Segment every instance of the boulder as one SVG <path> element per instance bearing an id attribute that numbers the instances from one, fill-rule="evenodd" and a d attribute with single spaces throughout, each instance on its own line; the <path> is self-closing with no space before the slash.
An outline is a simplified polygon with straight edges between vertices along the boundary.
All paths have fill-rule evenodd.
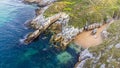
<path id="1" fill-rule="evenodd" d="M 101 33 L 102 38 L 104 39 L 108 38 L 109 33 L 105 30 L 104 29 Z"/>
<path id="2" fill-rule="evenodd" d="M 115 48 L 120 48 L 120 43 L 119 43 L 115 45 Z"/>
<path id="3" fill-rule="evenodd" d="M 91 35 L 95 35 L 97 32 L 97 28 L 95 29 L 93 29 L 91 33 Z"/>

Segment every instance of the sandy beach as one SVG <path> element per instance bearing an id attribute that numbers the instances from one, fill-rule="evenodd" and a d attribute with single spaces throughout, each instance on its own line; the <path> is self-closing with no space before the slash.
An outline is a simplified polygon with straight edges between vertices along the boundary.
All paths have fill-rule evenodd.
<path id="1" fill-rule="evenodd" d="M 95 46 L 101 44 L 103 40 L 101 34 L 101 32 L 105 29 L 106 29 L 109 24 L 104 24 L 104 25 L 97 29 L 97 33 L 95 35 L 91 35 L 92 30 L 88 31 L 85 31 L 81 33 L 77 36 L 76 37 L 74 41 L 74 43 L 78 45 L 83 47 L 84 48 L 88 48 L 92 46 Z"/>

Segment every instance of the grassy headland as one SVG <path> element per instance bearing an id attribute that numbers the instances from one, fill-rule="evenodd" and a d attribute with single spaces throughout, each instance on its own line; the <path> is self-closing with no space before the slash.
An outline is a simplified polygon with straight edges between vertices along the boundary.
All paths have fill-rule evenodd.
<path id="1" fill-rule="evenodd" d="M 89 24 L 99 22 L 99 23 L 108 18 L 109 17 L 113 17 L 113 15 L 114 13 L 119 11 L 119 9 L 120 1 L 118 0 L 112 0 L 114 1 L 110 0 L 58 0 L 58 2 L 56 2 L 50 6 L 47 10 L 44 15 L 47 17 L 60 12 L 65 12 L 70 15 L 70 20 L 69 24 L 74 26 L 75 27 L 81 28 L 82 27 L 87 23 Z"/>

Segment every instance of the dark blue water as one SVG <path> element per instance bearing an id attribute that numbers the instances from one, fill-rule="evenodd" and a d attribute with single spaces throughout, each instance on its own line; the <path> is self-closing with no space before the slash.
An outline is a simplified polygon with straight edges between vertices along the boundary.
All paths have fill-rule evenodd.
<path id="1" fill-rule="evenodd" d="M 35 14 L 34 9 L 35 11 L 36 7 L 31 5 L 26 5 L 22 3 L 18 0 L 0 0 L 0 68 L 73 68 L 73 67 L 77 60 L 77 55 L 75 50 L 71 48 L 69 48 L 65 51 L 63 51 L 56 49 L 52 47 L 49 47 L 52 45 L 49 42 L 50 35 L 46 34 L 42 35 L 40 38 L 29 45 L 27 45 L 21 44 L 19 40 L 23 38 L 27 33 L 33 31 L 31 30 L 25 29 L 24 24 L 24 22 L 28 20 L 33 18 Z M 41 39 L 45 37 L 47 38 L 45 39 Z"/>

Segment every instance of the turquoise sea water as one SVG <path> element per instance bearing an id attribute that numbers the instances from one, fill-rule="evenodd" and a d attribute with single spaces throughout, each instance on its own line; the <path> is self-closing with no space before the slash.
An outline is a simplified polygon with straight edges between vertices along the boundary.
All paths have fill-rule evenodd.
<path id="1" fill-rule="evenodd" d="M 56 49 L 52 47 L 49 47 L 52 45 L 49 42 L 50 35 L 46 34 L 46 35 L 43 34 L 39 39 L 28 45 L 25 45 L 20 43 L 20 39 L 22 39 L 27 33 L 33 31 L 31 30 L 25 29 L 24 24 L 24 22 L 28 20 L 33 18 L 35 14 L 34 10 L 37 8 L 31 5 L 26 5 L 22 3 L 18 0 L 0 0 L 0 68 L 73 68 L 74 65 L 77 61 L 77 54 L 75 50 L 71 48 L 69 48 L 65 51 L 63 51 Z M 41 39 L 45 37 L 47 38 L 43 39 Z"/>

